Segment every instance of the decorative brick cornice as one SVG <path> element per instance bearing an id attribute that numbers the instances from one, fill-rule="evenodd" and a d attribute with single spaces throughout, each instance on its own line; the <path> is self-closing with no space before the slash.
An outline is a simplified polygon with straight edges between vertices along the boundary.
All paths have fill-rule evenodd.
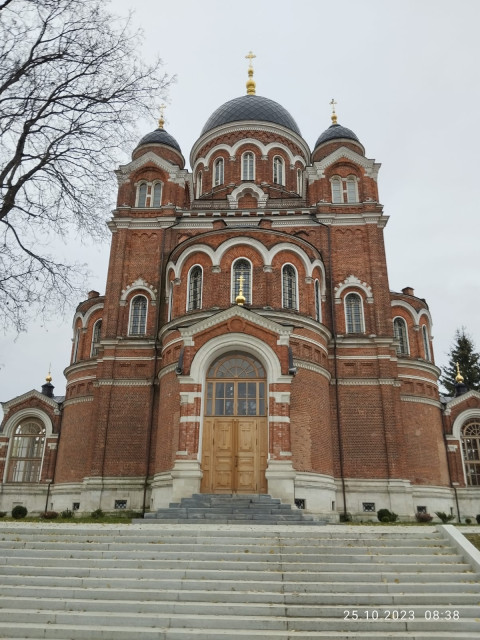
<path id="1" fill-rule="evenodd" d="M 15 406 L 19 404 L 24 402 L 29 399 L 34 398 L 46 404 L 54 409 L 59 409 L 62 404 L 36 390 L 31 390 L 21 395 L 16 397 L 5 402 L 0 403 L 2 407 L 5 414 L 6 414 Z"/>
<path id="2" fill-rule="evenodd" d="M 93 402 L 93 396 L 81 396 L 83 397 L 73 398 L 65 401 L 63 406 L 65 407 L 76 404 L 82 403 Z"/>

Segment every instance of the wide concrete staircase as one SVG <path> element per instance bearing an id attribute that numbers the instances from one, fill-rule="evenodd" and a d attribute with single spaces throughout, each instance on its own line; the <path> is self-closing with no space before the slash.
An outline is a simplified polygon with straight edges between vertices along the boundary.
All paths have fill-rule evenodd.
<path id="1" fill-rule="evenodd" d="M 276 526 L 243 525 L 143 525 L 5 524 L 0 526 L 0 637 L 68 640 L 248 640 L 263 638 L 283 640 L 306 640 L 312 638 L 471 638 L 480 638 L 480 576 L 434 527 Z"/>
<path id="2" fill-rule="evenodd" d="M 220 524 L 237 524 L 243 522 L 254 524 L 277 524 L 294 523 L 300 525 L 324 525 L 326 520 L 316 520 L 314 516 L 289 504 L 283 504 L 280 499 L 273 498 L 269 495 L 259 494 L 248 495 L 244 494 L 195 494 L 190 497 L 182 499 L 180 503 L 170 503 L 169 507 L 159 509 L 155 512 L 146 514 L 145 519 L 166 523 L 192 523 L 197 524 L 201 521 Z M 143 521 L 135 520 L 136 524 Z"/>

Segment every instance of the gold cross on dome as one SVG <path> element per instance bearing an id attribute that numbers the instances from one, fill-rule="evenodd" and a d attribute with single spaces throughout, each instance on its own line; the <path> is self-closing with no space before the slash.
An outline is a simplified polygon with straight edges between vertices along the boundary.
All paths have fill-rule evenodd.
<path id="1" fill-rule="evenodd" d="M 161 104 L 159 108 L 160 110 L 160 117 L 158 123 L 160 128 L 164 129 L 163 128 L 165 122 L 164 117 L 164 111 L 166 107 L 165 103 Z"/>
<path id="2" fill-rule="evenodd" d="M 251 52 L 253 51 L 249 51 L 249 53 L 244 57 L 247 59 L 249 59 L 250 67 L 252 66 L 252 60 L 256 58 L 256 55 Z"/>
<path id="3" fill-rule="evenodd" d="M 337 123 L 337 116 L 335 110 L 335 106 L 337 103 L 333 97 L 329 104 L 332 106 L 332 114 L 331 118 L 334 125 L 335 124 Z"/>

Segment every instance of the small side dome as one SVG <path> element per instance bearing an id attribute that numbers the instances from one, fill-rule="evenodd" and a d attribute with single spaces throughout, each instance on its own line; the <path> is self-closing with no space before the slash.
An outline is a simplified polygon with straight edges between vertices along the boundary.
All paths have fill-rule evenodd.
<path id="1" fill-rule="evenodd" d="M 181 149 L 177 141 L 168 133 L 162 127 L 158 127 L 157 129 L 146 135 L 142 138 L 137 146 L 137 148 L 143 145 L 148 144 L 162 144 L 171 147 L 180 153 L 181 153 Z"/>
<path id="2" fill-rule="evenodd" d="M 315 148 L 324 143 L 336 139 L 349 139 L 360 143 L 359 139 L 353 131 L 345 127 L 335 123 L 333 124 L 320 135 L 315 144 L 314 147 Z"/>
<path id="3" fill-rule="evenodd" d="M 248 94 L 231 100 L 222 105 L 214 111 L 207 121 L 201 132 L 202 135 L 219 126 L 230 123 L 242 121 L 257 121 L 270 122 L 284 127 L 301 136 L 300 130 L 296 122 L 287 110 L 278 103 L 270 99 L 261 96 Z"/>

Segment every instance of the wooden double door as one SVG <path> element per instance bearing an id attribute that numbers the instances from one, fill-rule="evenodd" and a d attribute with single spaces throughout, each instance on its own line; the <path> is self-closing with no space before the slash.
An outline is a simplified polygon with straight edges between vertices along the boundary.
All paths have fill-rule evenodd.
<path id="1" fill-rule="evenodd" d="M 210 368 L 206 383 L 206 396 L 202 451 L 202 468 L 203 474 L 201 491 L 207 493 L 267 493 L 267 485 L 265 476 L 268 445 L 266 407 L 266 383 L 264 370 L 261 364 L 251 357 L 236 353 L 218 359 Z"/>

